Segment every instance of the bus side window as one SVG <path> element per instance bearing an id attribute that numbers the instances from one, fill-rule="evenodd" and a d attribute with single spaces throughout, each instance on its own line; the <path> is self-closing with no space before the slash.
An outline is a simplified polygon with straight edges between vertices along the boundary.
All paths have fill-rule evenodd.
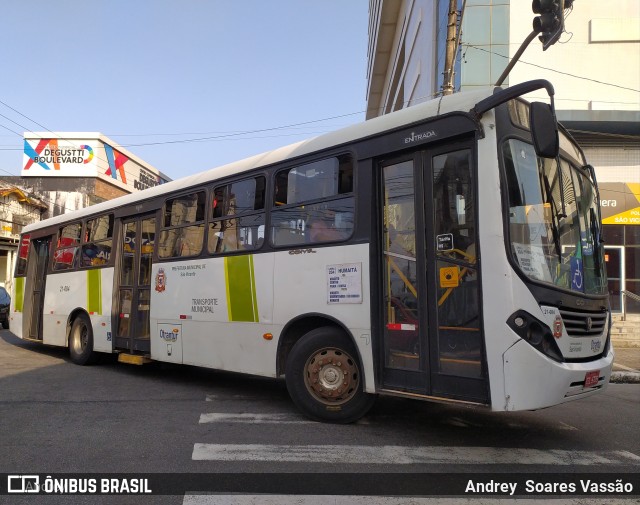
<path id="1" fill-rule="evenodd" d="M 275 178 L 274 201 L 275 206 L 287 205 L 287 176 L 288 172 L 284 171 L 277 174 Z"/>
<path id="2" fill-rule="evenodd" d="M 84 238 L 81 252 L 80 267 L 93 267 L 105 265 L 110 261 L 113 237 L 113 214 L 86 221 Z"/>
<path id="3" fill-rule="evenodd" d="M 202 191 L 185 195 L 168 200 L 165 204 L 163 228 L 160 234 L 158 250 L 158 257 L 163 258 L 197 256 L 202 250 L 204 239 L 204 229 L 206 193 Z"/>
<path id="4" fill-rule="evenodd" d="M 307 223 L 307 242 L 312 243 L 318 243 L 344 240 L 351 235 L 353 228 L 353 212 L 336 212 L 328 208 L 327 210 L 314 212 Z M 343 201 L 339 203 L 344 206 L 347 202 Z"/>
<path id="5" fill-rule="evenodd" d="M 30 234 L 22 234 L 20 241 L 20 245 L 18 251 L 18 256 L 16 262 L 16 268 L 15 272 L 16 276 L 25 276 L 27 271 L 27 263 L 30 244 L 31 236 Z"/>
<path id="6" fill-rule="evenodd" d="M 253 178 L 231 183 L 214 189 L 213 206 L 209 224 L 208 243 L 208 250 L 210 254 L 218 254 L 228 252 L 258 249 L 262 244 L 260 231 L 262 227 L 262 239 L 264 235 L 264 206 L 266 182 L 265 177 L 259 176 Z"/>
<path id="7" fill-rule="evenodd" d="M 275 176 L 275 206 L 271 215 L 271 241 L 276 246 L 294 246 L 306 243 L 335 242 L 349 238 L 353 232 L 354 222 L 355 203 L 353 195 L 353 161 L 350 155 L 341 155 L 279 171 Z"/>
<path id="8" fill-rule="evenodd" d="M 76 264 L 80 242 L 80 238 L 82 227 L 80 222 L 65 226 L 60 230 L 56 248 L 53 257 L 53 270 L 57 271 L 66 270 L 74 268 Z"/>

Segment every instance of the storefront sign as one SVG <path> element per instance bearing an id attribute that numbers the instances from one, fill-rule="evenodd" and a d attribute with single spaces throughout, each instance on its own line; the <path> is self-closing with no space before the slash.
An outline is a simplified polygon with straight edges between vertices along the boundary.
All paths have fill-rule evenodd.
<path id="1" fill-rule="evenodd" d="M 640 183 L 602 183 L 600 186 L 600 196 L 602 219 L 603 224 L 634 225 L 640 225 Z"/>

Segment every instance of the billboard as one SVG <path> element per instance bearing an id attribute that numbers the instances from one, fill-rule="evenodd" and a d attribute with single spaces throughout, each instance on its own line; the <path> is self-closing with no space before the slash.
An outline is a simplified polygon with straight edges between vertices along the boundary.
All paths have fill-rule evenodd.
<path id="1" fill-rule="evenodd" d="M 97 177 L 130 192 L 138 191 L 161 184 L 169 180 L 158 171 L 105 137 L 97 133 L 79 134 L 49 133 L 47 134 L 36 133 L 25 134 L 22 177 Z"/>
<path id="2" fill-rule="evenodd" d="M 30 139 L 24 138 L 23 170 L 22 176 L 47 175 L 81 177 L 97 174 L 95 153 L 98 148 L 97 142 L 84 141 L 79 142 L 56 138 L 50 139 Z"/>

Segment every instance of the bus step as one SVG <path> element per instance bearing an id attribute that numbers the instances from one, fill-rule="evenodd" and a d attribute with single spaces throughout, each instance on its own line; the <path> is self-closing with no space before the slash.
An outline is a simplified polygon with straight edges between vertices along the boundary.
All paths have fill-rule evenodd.
<path id="1" fill-rule="evenodd" d="M 118 354 L 118 362 L 129 364 L 138 365 L 142 365 L 146 363 L 150 363 L 152 360 L 146 356 L 129 354 L 123 353 Z"/>

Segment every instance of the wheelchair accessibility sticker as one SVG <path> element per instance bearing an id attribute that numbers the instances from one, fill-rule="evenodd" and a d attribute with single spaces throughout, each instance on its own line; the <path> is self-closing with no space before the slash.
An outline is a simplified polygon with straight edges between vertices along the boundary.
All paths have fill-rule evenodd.
<path id="1" fill-rule="evenodd" d="M 582 259 L 573 257 L 570 264 L 571 268 L 571 290 L 577 291 L 584 292 L 583 266 Z"/>

